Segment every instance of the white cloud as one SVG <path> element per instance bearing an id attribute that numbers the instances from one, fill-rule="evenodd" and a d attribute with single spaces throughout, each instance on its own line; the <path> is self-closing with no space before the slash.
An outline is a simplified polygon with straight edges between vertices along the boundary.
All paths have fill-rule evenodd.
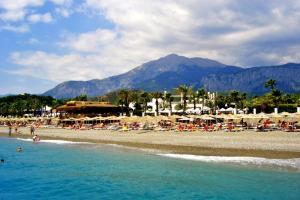
<path id="1" fill-rule="evenodd" d="M 9 10 L 11 11 L 7 11 L 0 14 L 0 19 L 4 21 L 11 21 L 13 22 L 23 20 L 26 14 L 26 11 L 24 10 Z"/>
<path id="2" fill-rule="evenodd" d="M 53 21 L 53 18 L 51 14 L 50 13 L 46 13 L 44 14 L 33 14 L 29 16 L 28 17 L 28 21 L 30 21 L 32 23 L 37 23 L 41 22 L 45 23 L 49 23 Z"/>
<path id="3" fill-rule="evenodd" d="M 91 61 L 89 61 L 90 59 L 83 57 L 77 54 L 70 55 L 60 56 L 53 54 L 48 54 L 44 52 L 39 51 L 37 52 L 30 52 L 24 53 L 16 52 L 11 55 L 10 60 L 16 64 L 23 65 L 23 68 L 15 71 L 12 73 L 27 75 L 38 78 L 45 78 L 49 80 L 59 81 L 70 80 L 78 80 L 84 77 L 88 78 L 92 78 L 94 76 L 91 74 L 99 74 L 98 70 L 92 66 L 90 66 Z M 40 64 L 43 63 L 43 65 Z"/>
<path id="4" fill-rule="evenodd" d="M 49 1 L 58 5 L 69 5 L 73 3 L 73 0 L 51 0 Z"/>
<path id="5" fill-rule="evenodd" d="M 55 11 L 57 14 L 65 18 L 68 18 L 73 12 L 72 8 L 73 0 L 49 0 L 56 4 L 60 6 L 56 8 Z"/>
<path id="6" fill-rule="evenodd" d="M 48 23 L 52 21 L 53 21 L 53 17 L 51 13 L 49 13 L 53 11 L 48 12 L 44 14 L 40 14 L 38 11 L 39 8 L 45 5 L 46 2 L 50 2 L 54 4 L 56 8 L 52 10 L 64 17 L 68 17 L 70 15 L 71 11 L 71 7 L 73 3 L 73 0 L 12 0 L 1 0 L 0 3 L 0 22 L 9 23 L 15 23 L 22 22 L 26 19 L 33 23 L 41 22 Z M 31 14 L 34 13 L 36 14 Z"/>
<path id="7" fill-rule="evenodd" d="M 35 38 L 31 38 L 26 42 L 25 43 L 33 45 L 38 44 L 41 42 L 37 39 Z"/>
<path id="8" fill-rule="evenodd" d="M 60 42 L 60 46 L 65 47 L 67 47 L 73 50 L 85 52 L 94 52 L 101 51 L 108 45 L 112 45 L 115 41 L 117 37 L 117 35 L 114 31 L 110 30 L 100 29 L 95 30 L 97 31 L 92 32 L 84 33 L 76 37 L 77 36 L 69 36 L 69 38 L 65 38 L 68 40 L 61 43 Z"/>
<path id="9" fill-rule="evenodd" d="M 61 8 L 56 8 L 55 11 L 56 13 L 63 17 L 67 18 L 71 15 L 71 11 L 69 9 Z"/>
<path id="10" fill-rule="evenodd" d="M 0 26 L 0 30 L 12 31 L 13 32 L 20 33 L 24 33 L 29 32 L 29 28 L 28 25 L 23 25 L 25 24 L 18 26 L 9 25 L 5 25 L 1 27 Z"/>
<path id="11" fill-rule="evenodd" d="M 276 0 L 272 1 L 248 0 L 242 2 L 235 0 L 216 0 L 212 1 L 196 0 L 167 0 L 163 1 L 157 0 L 130 0 L 126 1 L 112 0 L 86 0 L 84 7 L 86 12 L 98 13 L 116 26 L 110 30 L 99 28 L 93 31 L 76 35 L 72 34 L 66 35 L 59 43 L 60 47 L 64 47 L 71 51 L 64 55 L 59 55 L 42 52 L 21 52 L 12 55 L 12 61 L 22 67 L 17 73 L 25 73 L 34 76 L 43 76 L 54 81 L 59 81 L 72 79 L 83 80 L 94 78 L 102 78 L 124 72 L 144 62 L 172 53 L 176 53 L 187 56 L 207 57 L 218 60 L 227 64 L 246 65 L 280 64 L 289 60 L 299 62 L 300 58 L 299 52 L 300 40 L 300 2 L 291 0 Z"/>
<path id="12" fill-rule="evenodd" d="M 1 7 L 4 11 L 0 14 L 0 19 L 4 21 L 19 21 L 23 20 L 26 15 L 26 9 L 29 7 L 34 7 L 41 6 L 44 4 L 44 0 L 13 0 L 15 1 L 7 0 L 1 0 L 0 3 L 0 9 Z"/>
<path id="13" fill-rule="evenodd" d="M 45 1 L 43 0 L 11 0 L 1 0 L 0 3 L 0 7 L 7 10 L 20 10 L 25 8 L 28 7 L 42 6 L 43 5 Z"/>

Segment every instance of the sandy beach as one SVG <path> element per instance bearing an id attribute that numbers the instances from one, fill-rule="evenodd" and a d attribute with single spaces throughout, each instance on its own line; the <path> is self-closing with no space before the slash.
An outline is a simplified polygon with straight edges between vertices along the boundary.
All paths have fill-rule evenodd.
<path id="1" fill-rule="evenodd" d="M 235 133 L 228 133 L 223 131 L 213 132 L 176 132 L 168 131 L 164 132 L 160 131 L 133 131 L 125 132 L 105 130 L 71 130 L 55 128 L 40 128 L 35 131 L 42 139 L 54 139 L 74 141 L 80 141 L 107 144 L 116 144 L 125 146 L 162 151 L 184 154 L 203 155 L 226 156 L 247 156 L 271 158 L 300 158 L 300 133 L 294 133 L 278 131 L 268 132 L 262 132 L 246 131 Z M 21 134 L 13 134 L 12 137 L 31 138 L 29 128 L 20 128 Z M 0 136 L 8 136 L 8 127 L 0 127 Z"/>

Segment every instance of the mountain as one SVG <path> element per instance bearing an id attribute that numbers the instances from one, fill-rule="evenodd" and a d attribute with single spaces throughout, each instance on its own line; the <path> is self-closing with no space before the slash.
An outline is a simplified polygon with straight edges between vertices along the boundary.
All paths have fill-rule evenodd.
<path id="1" fill-rule="evenodd" d="M 213 74 L 206 77 L 202 80 L 203 85 L 207 90 L 216 91 L 229 91 L 233 89 L 237 89 L 237 90 L 258 95 L 264 94 L 270 90 L 263 87 L 265 82 L 269 79 L 273 79 L 277 81 L 276 87 L 281 90 L 287 93 L 300 93 L 300 64 L 288 63 L 288 64 L 276 66 L 256 67 L 245 69 L 237 73 L 232 74 L 220 75 L 222 76 Z"/>
<path id="2" fill-rule="evenodd" d="M 44 93 L 44 95 L 49 95 L 58 98 L 68 98 L 78 96 L 83 93 L 92 96 L 102 95 L 115 90 L 123 88 L 138 89 L 143 89 L 148 91 L 163 90 L 169 90 L 177 87 L 182 84 L 186 84 L 198 88 L 203 86 L 207 89 L 213 91 L 227 91 L 235 89 L 256 94 L 264 93 L 267 90 L 262 86 L 266 80 L 272 78 L 278 81 L 278 87 L 287 92 L 300 92 L 300 64 L 295 64 L 291 63 L 279 66 L 257 67 L 247 69 L 239 67 L 226 65 L 213 60 L 200 58 L 189 58 L 173 54 L 156 60 L 148 62 L 123 74 L 103 79 L 96 79 L 88 81 L 69 81 L 61 83 L 54 88 Z"/>
<path id="3" fill-rule="evenodd" d="M 14 96 L 16 94 L 0 94 L 0 98 L 10 96 Z"/>

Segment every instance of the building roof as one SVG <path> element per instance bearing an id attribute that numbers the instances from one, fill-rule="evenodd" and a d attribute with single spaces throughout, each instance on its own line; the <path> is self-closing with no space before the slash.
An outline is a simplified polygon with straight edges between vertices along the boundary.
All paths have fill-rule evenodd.
<path id="1" fill-rule="evenodd" d="M 114 109 L 119 107 L 114 105 L 108 102 L 104 102 L 86 101 L 69 101 L 64 105 L 57 107 L 56 111 L 75 111 L 89 109 L 99 109 L 103 108 L 107 109 L 111 108 Z"/>

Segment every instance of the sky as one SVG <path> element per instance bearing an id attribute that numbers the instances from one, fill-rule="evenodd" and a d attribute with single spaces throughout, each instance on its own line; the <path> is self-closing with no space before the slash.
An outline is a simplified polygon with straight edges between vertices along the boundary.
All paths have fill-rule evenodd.
<path id="1" fill-rule="evenodd" d="M 0 0 L 0 94 L 8 94 L 31 93 L 40 94 L 65 81 L 99 79 L 123 73 L 144 63 L 174 53 L 189 57 L 199 57 L 213 59 L 226 64 L 247 67 L 283 64 L 290 62 L 300 63 L 300 0 L 155 0 L 12 0 Z"/>

